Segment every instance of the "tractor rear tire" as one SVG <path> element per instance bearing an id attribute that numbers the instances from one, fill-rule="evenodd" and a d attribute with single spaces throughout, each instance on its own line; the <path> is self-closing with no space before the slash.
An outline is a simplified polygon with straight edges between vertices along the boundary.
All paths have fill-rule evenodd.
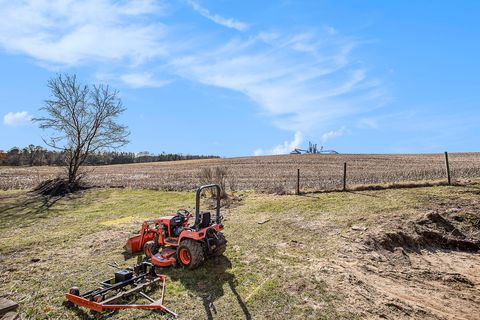
<path id="1" fill-rule="evenodd" d="M 158 253 L 158 245 L 156 245 L 154 241 L 148 241 L 144 244 L 143 249 L 143 250 L 146 256 L 149 257 L 150 257 Z"/>
<path id="2" fill-rule="evenodd" d="M 203 248 L 200 242 L 196 241 L 192 239 L 186 239 L 181 242 L 180 246 L 178 246 L 177 251 L 177 261 L 182 267 L 187 269 L 192 270 L 196 268 L 201 264 L 202 264 L 205 258 Z"/>
<path id="3" fill-rule="evenodd" d="M 218 231 L 217 236 L 218 238 L 216 246 L 212 253 L 213 256 L 220 256 L 224 253 L 226 249 L 227 241 L 223 233 L 219 232 Z"/>

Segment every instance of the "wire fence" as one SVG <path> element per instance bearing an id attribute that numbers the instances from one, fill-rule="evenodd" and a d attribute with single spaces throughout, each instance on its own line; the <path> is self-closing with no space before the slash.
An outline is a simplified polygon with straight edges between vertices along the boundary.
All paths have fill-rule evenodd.
<path id="1" fill-rule="evenodd" d="M 192 190 L 199 186 L 201 179 L 200 174 L 204 168 L 222 167 L 226 169 L 226 187 L 233 190 L 253 190 L 270 193 L 295 193 L 297 188 L 297 174 L 300 169 L 300 191 L 343 190 L 344 172 L 344 163 L 347 163 L 347 187 L 414 182 L 447 180 L 445 154 L 388 154 L 383 155 L 361 154 L 317 155 L 293 155 L 213 159 L 118 165 L 98 166 L 84 168 L 88 173 L 83 180 L 92 186 L 154 189 L 165 190 Z M 64 168 L 43 166 L 44 167 L 0 167 L 0 189 L 31 189 L 44 180 L 55 178 L 64 172 Z M 452 181 L 480 178 L 480 153 L 448 153 L 448 159 Z"/>

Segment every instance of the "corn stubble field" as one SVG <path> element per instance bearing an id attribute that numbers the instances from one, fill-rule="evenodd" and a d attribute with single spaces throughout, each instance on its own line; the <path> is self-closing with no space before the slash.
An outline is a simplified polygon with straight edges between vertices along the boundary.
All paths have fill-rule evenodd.
<path id="1" fill-rule="evenodd" d="M 198 160 L 87 167 L 85 181 L 94 186 L 103 187 L 118 187 L 180 191 L 191 190 L 199 185 L 199 173 L 205 168 L 223 167 L 227 169 L 226 186 L 234 190 L 253 190 L 265 192 L 276 192 L 280 190 L 288 193 L 295 189 L 297 168 L 301 170 L 301 190 L 319 191 L 341 188 L 343 176 L 343 163 L 348 162 L 347 181 L 349 186 L 424 181 L 435 181 L 445 179 L 445 159 L 443 154 L 387 154 L 383 155 L 365 154 L 340 154 L 338 155 L 291 155 Z M 26 189 L 34 187 L 43 180 L 54 178 L 63 172 L 61 167 L 0 167 L 0 189 Z M 470 179 L 480 177 L 480 153 L 450 153 L 449 159 L 453 179 Z"/>

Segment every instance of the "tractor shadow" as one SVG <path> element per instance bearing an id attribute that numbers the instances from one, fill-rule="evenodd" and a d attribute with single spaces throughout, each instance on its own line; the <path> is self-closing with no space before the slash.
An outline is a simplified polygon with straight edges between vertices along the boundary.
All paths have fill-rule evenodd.
<path id="1" fill-rule="evenodd" d="M 233 266 L 228 258 L 222 255 L 218 257 L 213 257 L 207 260 L 205 264 L 198 269 L 189 271 L 178 268 L 166 268 L 161 270 L 160 273 L 167 275 L 174 281 L 180 281 L 189 291 L 194 292 L 197 296 L 201 297 L 205 311 L 207 319 L 211 320 L 217 312 L 215 305 L 215 301 L 224 295 L 224 284 L 227 283 L 229 288 L 234 295 L 247 320 L 251 320 L 252 317 L 245 303 L 239 294 L 236 289 L 236 280 L 235 275 L 227 271 Z"/>

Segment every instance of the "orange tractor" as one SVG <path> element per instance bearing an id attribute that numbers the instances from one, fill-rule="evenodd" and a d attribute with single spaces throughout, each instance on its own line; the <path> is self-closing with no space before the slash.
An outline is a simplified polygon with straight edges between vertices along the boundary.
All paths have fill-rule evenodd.
<path id="1" fill-rule="evenodd" d="M 215 184 L 200 186 L 196 192 L 196 202 L 195 215 L 193 224 L 188 223 L 193 214 L 185 209 L 180 209 L 174 214 L 143 222 L 140 233 L 128 239 L 125 249 L 132 254 L 143 252 L 150 258 L 150 262 L 155 266 L 160 267 L 166 267 L 178 264 L 188 269 L 194 269 L 204 262 L 205 259 L 210 256 L 218 256 L 223 254 L 226 248 L 227 241 L 221 230 L 225 229 L 222 223 L 223 218 L 220 212 L 220 205 L 221 187 Z M 214 189 L 216 197 L 216 212 L 215 217 L 212 217 L 210 212 L 202 212 L 200 209 L 200 201 L 202 193 L 206 189 Z"/>

